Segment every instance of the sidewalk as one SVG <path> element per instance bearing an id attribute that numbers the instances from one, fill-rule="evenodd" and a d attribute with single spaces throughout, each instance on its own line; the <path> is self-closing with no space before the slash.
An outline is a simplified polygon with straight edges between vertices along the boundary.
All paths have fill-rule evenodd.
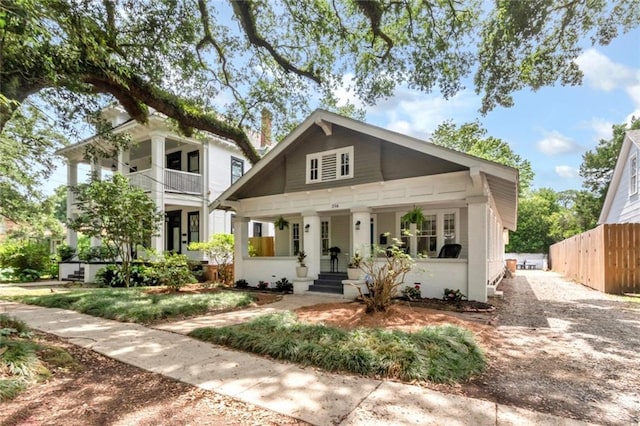
<path id="1" fill-rule="evenodd" d="M 0 311 L 25 321 L 30 327 L 65 338 L 77 345 L 88 348 L 117 360 L 249 403 L 306 421 L 316 425 L 361 425 L 365 424 L 388 425 L 521 425 L 525 424 L 564 425 L 581 425 L 585 423 L 470 398 L 436 392 L 416 386 L 352 376 L 328 373 L 312 368 L 305 368 L 211 345 L 173 332 L 93 317 L 72 311 L 44 308 L 0 301 Z M 312 300 L 286 296 L 282 302 L 250 310 L 250 314 L 238 317 L 238 312 L 196 318 L 159 327 L 185 333 L 192 327 L 237 322 L 260 313 L 289 308 Z"/>

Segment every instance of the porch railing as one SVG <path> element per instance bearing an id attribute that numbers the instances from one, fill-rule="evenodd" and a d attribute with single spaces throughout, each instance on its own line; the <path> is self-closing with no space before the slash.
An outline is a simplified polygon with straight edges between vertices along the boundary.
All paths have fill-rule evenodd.
<path id="1" fill-rule="evenodd" d="M 165 169 L 164 184 L 165 191 L 170 192 L 193 194 L 202 194 L 203 183 L 201 174 L 192 173 L 169 169 Z M 154 182 L 152 174 L 152 169 L 148 169 L 131 173 L 128 176 L 131 185 L 139 187 L 148 192 L 152 191 Z"/>
<path id="2" fill-rule="evenodd" d="M 128 176 L 131 185 L 141 188 L 146 192 L 151 192 L 153 184 L 152 175 L 152 169 L 146 169 L 136 172 L 130 173 Z"/>
<path id="3" fill-rule="evenodd" d="M 165 169 L 165 181 L 164 183 L 166 191 L 173 192 L 193 194 L 202 194 L 202 189 L 203 187 L 201 174 L 192 173 L 169 169 Z"/>

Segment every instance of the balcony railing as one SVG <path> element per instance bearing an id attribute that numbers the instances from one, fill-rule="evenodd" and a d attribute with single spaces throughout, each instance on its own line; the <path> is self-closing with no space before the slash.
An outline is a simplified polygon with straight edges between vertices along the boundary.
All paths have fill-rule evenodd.
<path id="1" fill-rule="evenodd" d="M 192 173 L 169 169 L 165 169 L 164 184 L 164 188 L 166 192 L 170 192 L 192 194 L 202 194 L 203 183 L 201 174 Z M 131 185 L 139 187 L 148 192 L 152 192 L 154 181 L 152 174 L 152 169 L 147 169 L 138 172 L 130 173 L 128 176 Z"/>
<path id="2" fill-rule="evenodd" d="M 203 183 L 201 174 L 192 173 L 169 169 L 165 169 L 165 183 L 164 181 L 165 191 L 172 192 L 194 194 L 202 194 Z"/>
<path id="3" fill-rule="evenodd" d="M 146 169 L 138 172 L 130 173 L 128 176 L 131 186 L 136 186 L 142 188 L 146 192 L 151 192 L 153 185 L 152 173 L 152 169 Z"/>

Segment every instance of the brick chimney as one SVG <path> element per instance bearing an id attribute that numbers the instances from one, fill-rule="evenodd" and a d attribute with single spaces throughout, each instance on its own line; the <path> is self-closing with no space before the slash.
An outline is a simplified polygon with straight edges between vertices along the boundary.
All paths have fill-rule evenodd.
<path id="1" fill-rule="evenodd" d="M 272 142 L 272 116 L 271 112 L 267 109 L 263 107 L 261 114 L 261 120 L 260 143 L 260 148 L 264 148 L 269 146 Z"/>

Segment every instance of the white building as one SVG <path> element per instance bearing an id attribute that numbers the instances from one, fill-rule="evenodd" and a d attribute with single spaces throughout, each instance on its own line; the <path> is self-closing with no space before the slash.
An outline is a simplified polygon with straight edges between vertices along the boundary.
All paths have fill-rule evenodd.
<path id="1" fill-rule="evenodd" d="M 283 277 L 308 283 L 295 289 L 320 290 L 320 281 L 325 281 L 331 268 L 331 247 L 339 247 L 338 272 L 345 271 L 350 257 L 355 251 L 365 254 L 373 244 L 385 246 L 391 243 L 384 234 L 401 238 L 405 225 L 400 218 L 415 205 L 422 209 L 426 219 L 408 241 L 411 255 L 421 253 L 429 257 L 417 260 L 417 265 L 404 282 L 409 285 L 419 281 L 423 297 L 442 297 L 444 288 L 459 289 L 471 299 L 485 302 L 504 273 L 503 259 L 508 230 L 516 230 L 518 193 L 518 170 L 445 148 L 417 139 L 318 109 L 235 183 L 212 203 L 211 210 L 233 211 L 236 215 L 235 278 L 255 283 Z M 249 256 L 248 245 L 252 220 L 274 222 L 282 216 L 290 226 L 275 230 L 275 257 Z M 295 279 L 295 255 L 301 248 L 307 253 L 308 277 Z M 438 258 L 444 244 L 460 244 L 461 252 L 454 258 Z"/>
<path id="2" fill-rule="evenodd" d="M 132 143 L 127 149 L 119 153 L 117 159 L 104 158 L 90 164 L 91 170 L 101 177 L 104 171 L 118 172 L 128 177 L 131 183 L 144 189 L 166 216 L 158 236 L 152 238 L 151 247 L 161 253 L 167 251 L 185 254 L 191 259 L 204 260 L 202 253 L 187 251 L 187 245 L 194 241 L 206 241 L 213 233 L 228 233 L 232 231 L 232 214 L 219 211 L 209 213 L 207 205 L 250 169 L 250 164 L 233 142 L 212 135 L 191 138 L 180 135 L 170 128 L 165 117 L 157 113 L 150 114 L 147 124 L 141 124 L 131 119 L 121 107 L 114 106 L 103 110 L 103 117 L 112 123 L 114 133 L 126 132 L 131 135 Z M 67 185 L 71 187 L 78 184 L 78 163 L 88 163 L 85 155 L 87 146 L 93 144 L 106 144 L 99 136 L 95 136 L 58 150 L 57 154 L 65 157 L 67 164 Z M 74 203 L 74 194 L 69 190 L 67 205 L 68 216 L 73 217 L 79 213 Z M 257 148 L 265 151 L 270 131 L 264 131 L 262 140 L 256 139 Z M 77 247 L 77 235 L 75 231 L 68 230 L 67 245 Z M 251 226 L 251 235 L 261 236 L 263 231 L 261 222 Z"/>

